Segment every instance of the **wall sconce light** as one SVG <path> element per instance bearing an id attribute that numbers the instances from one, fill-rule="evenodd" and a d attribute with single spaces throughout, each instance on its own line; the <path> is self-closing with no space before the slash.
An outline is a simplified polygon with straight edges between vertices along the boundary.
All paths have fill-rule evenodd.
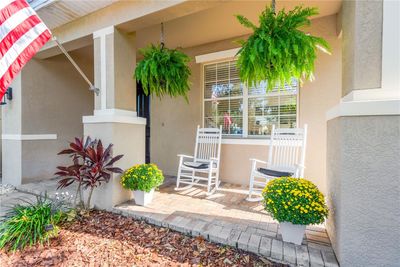
<path id="1" fill-rule="evenodd" d="M 7 104 L 6 99 L 10 101 L 11 101 L 13 97 L 12 96 L 12 88 L 10 87 L 8 87 L 5 93 L 1 102 L 0 101 L 0 105 L 4 105 Z"/>

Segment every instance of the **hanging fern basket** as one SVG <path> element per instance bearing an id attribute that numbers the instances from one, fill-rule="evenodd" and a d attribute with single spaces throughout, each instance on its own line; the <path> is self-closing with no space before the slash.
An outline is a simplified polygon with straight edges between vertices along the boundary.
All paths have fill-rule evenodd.
<path id="1" fill-rule="evenodd" d="M 239 41 L 242 46 L 238 53 L 238 64 L 241 80 L 251 86 L 255 86 L 263 81 L 267 81 L 268 85 L 267 90 L 271 90 L 277 86 L 282 88 L 287 84 L 292 84 L 292 78 L 300 79 L 313 80 L 314 64 L 317 54 L 317 50 L 320 49 L 325 52 L 329 53 L 329 44 L 322 38 L 310 35 L 299 29 L 301 27 L 310 25 L 310 17 L 318 14 L 317 8 L 310 8 L 296 7 L 292 10 L 287 12 L 283 9 L 276 14 L 274 1 L 271 7 L 267 6 L 259 17 L 259 25 L 258 27 L 243 16 L 239 15 L 236 16 L 239 22 L 246 27 L 251 28 L 254 32 L 248 39 Z"/>
<path id="2" fill-rule="evenodd" d="M 183 96 L 187 101 L 187 93 L 190 89 L 189 76 L 190 78 L 191 72 L 188 64 L 190 61 L 190 57 L 178 50 L 165 48 L 163 44 L 159 45 L 152 44 L 147 47 L 138 51 L 144 56 L 143 60 L 139 62 L 135 70 L 134 76 L 141 84 L 146 95 L 155 95 L 160 98 L 166 95 L 173 96 L 171 97 Z"/>

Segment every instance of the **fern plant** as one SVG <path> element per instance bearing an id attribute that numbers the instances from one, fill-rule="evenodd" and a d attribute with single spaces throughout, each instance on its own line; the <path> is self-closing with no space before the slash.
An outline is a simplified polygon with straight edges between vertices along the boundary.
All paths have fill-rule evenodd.
<path id="1" fill-rule="evenodd" d="M 259 28 L 242 15 L 236 15 L 239 22 L 243 25 L 255 31 L 247 40 L 240 40 L 239 42 L 242 46 L 238 53 L 238 59 L 237 63 L 240 71 L 240 76 L 241 80 L 251 86 L 257 85 L 262 81 L 267 81 L 268 85 L 266 90 L 271 90 L 276 86 L 283 88 L 285 84 L 290 84 L 293 78 L 298 78 L 302 83 L 302 79 L 313 80 L 314 64 L 317 54 L 318 49 L 328 53 L 330 49 L 327 41 L 322 38 L 311 35 L 304 32 L 298 28 L 311 25 L 309 17 L 318 14 L 317 8 L 304 8 L 299 6 L 290 11 L 281 10 L 276 14 L 273 6 L 267 6 L 259 17 Z"/>
<path id="2" fill-rule="evenodd" d="M 191 58 L 182 52 L 175 49 L 170 49 L 166 48 L 162 45 L 157 45 L 151 44 L 147 47 L 139 50 L 144 57 L 144 59 L 138 63 L 134 75 L 137 80 L 141 82 L 144 91 L 146 95 L 155 95 L 160 98 L 165 95 L 168 95 L 173 97 L 182 96 L 187 100 L 187 93 L 190 89 L 189 76 L 192 74 L 188 65 Z"/>

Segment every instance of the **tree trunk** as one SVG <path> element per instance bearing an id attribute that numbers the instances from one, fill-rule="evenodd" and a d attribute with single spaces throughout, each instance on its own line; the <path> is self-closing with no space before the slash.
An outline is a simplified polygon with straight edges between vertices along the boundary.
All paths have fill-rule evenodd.
<path id="1" fill-rule="evenodd" d="M 79 203 L 80 207 L 84 208 L 82 207 L 84 207 L 84 202 L 82 190 L 83 190 L 82 187 L 82 181 L 80 181 L 79 186 Z"/>
<path id="2" fill-rule="evenodd" d="M 88 197 L 87 204 L 87 208 L 85 209 L 90 210 L 90 206 L 91 198 L 94 188 L 95 187 L 91 187 Z"/>
<path id="3" fill-rule="evenodd" d="M 76 209 L 77 205 L 77 204 L 78 194 L 80 198 L 80 203 L 82 198 L 81 191 L 81 183 L 79 183 L 78 186 L 74 200 L 74 203 L 73 203 Z"/>

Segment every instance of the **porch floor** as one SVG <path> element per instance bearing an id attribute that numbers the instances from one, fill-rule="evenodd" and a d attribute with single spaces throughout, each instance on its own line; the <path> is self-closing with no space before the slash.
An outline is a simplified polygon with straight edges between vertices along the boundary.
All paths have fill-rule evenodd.
<path id="1" fill-rule="evenodd" d="M 213 242 L 229 245 L 244 250 L 252 252 L 273 260 L 299 266 L 338 266 L 330 241 L 324 226 L 308 226 L 302 246 L 297 246 L 290 243 L 283 242 L 279 229 L 279 225 L 263 208 L 260 202 L 246 202 L 247 190 L 244 186 L 222 183 L 218 191 L 212 195 L 207 196 L 203 188 L 194 187 L 181 191 L 174 191 L 175 179 L 169 177 L 166 181 L 154 195 L 152 203 L 145 207 L 135 205 L 134 199 L 115 207 L 113 211 L 128 216 L 147 221 L 149 223 L 170 228 L 189 235 L 201 236 Z"/>
<path id="2" fill-rule="evenodd" d="M 134 199 L 115 207 L 110 211 L 141 220 L 145 220 L 148 223 L 164 227 L 193 236 L 201 236 L 212 242 L 224 244 L 255 253 L 274 261 L 287 263 L 293 266 L 338 266 L 329 238 L 323 225 L 307 227 L 303 244 L 299 246 L 289 243 L 283 242 L 279 230 L 279 224 L 270 217 L 268 213 L 264 211 L 260 202 L 246 202 L 247 192 L 247 187 L 223 183 L 215 194 L 207 196 L 203 188 L 194 187 L 183 191 L 174 191 L 175 179 L 170 176 L 155 194 L 152 203 L 145 207 L 135 205 Z M 0 217 L 4 214 L 8 206 L 18 203 L 23 199 L 35 199 L 34 194 L 42 194 L 46 192 L 51 197 L 55 196 L 58 181 L 55 179 L 21 185 L 15 191 L 0 196 Z M 75 193 L 75 187 L 69 187 L 65 192 Z"/>

